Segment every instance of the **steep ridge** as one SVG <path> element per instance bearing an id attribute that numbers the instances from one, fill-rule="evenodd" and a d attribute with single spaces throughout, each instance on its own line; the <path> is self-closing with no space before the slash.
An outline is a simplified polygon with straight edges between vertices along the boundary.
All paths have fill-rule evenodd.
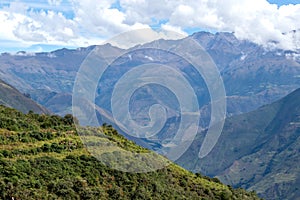
<path id="1" fill-rule="evenodd" d="M 70 96 L 72 94 L 73 86 L 78 69 L 86 57 L 96 46 L 90 46 L 86 48 L 70 49 L 61 49 L 47 53 L 43 52 L 34 54 L 23 52 L 15 54 L 2 53 L 0 57 L 0 64 L 1 68 L 0 73 L 0 78 L 16 88 L 23 93 L 29 93 L 33 100 L 34 100 L 47 108 L 54 113 L 61 115 L 64 115 L 70 113 L 72 102 Z M 122 51 L 123 50 L 107 44 L 107 45 L 97 47 L 106 52 Z"/>
<path id="2" fill-rule="evenodd" d="M 49 111 L 45 108 L 38 104 L 28 97 L 23 94 L 20 93 L 17 89 L 1 80 L 0 81 L 0 105 L 3 105 L 14 108 L 21 111 L 25 113 L 28 113 L 29 111 L 33 111 L 37 113 L 49 113 Z"/>
<path id="3" fill-rule="evenodd" d="M 284 98 L 274 103 L 262 107 L 255 111 L 230 118 L 227 119 L 221 136 L 217 144 L 209 155 L 202 159 L 198 159 L 197 151 L 198 152 L 205 133 L 198 135 L 192 146 L 178 162 L 181 165 L 195 172 L 201 172 L 210 176 L 216 176 L 226 183 L 238 187 L 242 187 L 248 189 L 255 189 L 263 198 L 270 199 L 296 199 L 300 197 L 299 187 L 300 173 L 299 163 L 300 157 L 300 88 Z"/>

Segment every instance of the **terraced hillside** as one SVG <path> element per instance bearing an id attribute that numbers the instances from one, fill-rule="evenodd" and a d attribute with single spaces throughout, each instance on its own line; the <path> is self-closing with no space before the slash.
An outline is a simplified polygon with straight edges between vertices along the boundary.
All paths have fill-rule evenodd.
<path id="1" fill-rule="evenodd" d="M 0 106 L 0 199 L 259 199 L 254 192 L 247 192 L 242 189 L 234 189 L 220 183 L 217 179 L 213 179 L 189 172 L 174 164 L 152 172 L 144 173 L 128 173 L 112 169 L 91 156 L 81 141 L 73 124 L 74 120 L 70 114 L 64 117 L 45 115 L 40 115 L 32 113 L 25 114 L 10 108 Z M 120 149 L 133 152 L 148 152 L 148 150 L 138 146 L 122 137 L 110 126 L 104 126 L 97 128 L 82 128 L 86 142 L 98 141 L 116 146 Z M 114 162 L 114 152 L 111 152 L 111 163 Z M 95 147 L 99 147 L 100 143 L 96 143 Z M 131 161 L 127 160 L 129 166 Z"/>

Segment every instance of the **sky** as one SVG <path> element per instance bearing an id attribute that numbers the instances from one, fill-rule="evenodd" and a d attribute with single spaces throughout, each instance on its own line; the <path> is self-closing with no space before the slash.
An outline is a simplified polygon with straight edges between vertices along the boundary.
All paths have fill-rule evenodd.
<path id="1" fill-rule="evenodd" d="M 217 32 L 222 31 L 233 32 L 238 39 L 246 39 L 269 48 L 280 48 L 292 50 L 300 49 L 300 0 L 185 0 L 80 0 L 0 0 L 0 53 L 22 51 L 33 52 L 50 51 L 61 48 L 75 48 L 104 43 L 109 39 L 123 32 L 145 28 L 161 31 L 160 37 L 173 39 L 171 35 L 164 34 L 164 30 L 176 32 L 183 36 L 190 35 L 197 31 L 204 31 Z"/>

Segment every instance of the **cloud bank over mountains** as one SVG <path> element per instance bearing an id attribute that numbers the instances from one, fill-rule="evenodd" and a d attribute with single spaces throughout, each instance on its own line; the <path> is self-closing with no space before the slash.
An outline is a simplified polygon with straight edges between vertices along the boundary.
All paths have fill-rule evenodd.
<path id="1" fill-rule="evenodd" d="M 39 44 L 65 46 L 86 46 L 94 44 L 99 44 L 115 35 L 129 30 L 133 30 L 141 28 L 159 28 L 163 30 L 173 30 L 185 36 L 196 30 L 223 31 L 234 32 L 239 39 L 246 39 L 270 48 L 275 47 L 293 50 L 300 49 L 300 4 L 278 5 L 272 4 L 265 0 L 175 0 L 100 0 L 87 0 L 83 1 L 77 0 L 53 0 L 43 1 L 24 0 L 20 1 L 2 1 L 0 4 L 0 28 L 1 26 L 0 38 L 3 48 L 14 46 L 24 48 Z M 168 36 L 160 36 L 168 38 Z"/>

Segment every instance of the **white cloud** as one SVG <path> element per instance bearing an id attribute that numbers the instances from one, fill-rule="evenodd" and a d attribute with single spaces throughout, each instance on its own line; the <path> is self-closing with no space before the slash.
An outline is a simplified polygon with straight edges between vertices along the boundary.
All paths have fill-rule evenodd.
<path id="1" fill-rule="evenodd" d="M 74 21 L 66 18 L 62 13 L 58 12 L 41 10 L 39 11 L 34 11 L 33 9 L 29 9 L 25 4 L 21 3 L 12 3 L 7 9 L 7 7 L 0 11 L 0 26 L 3 27 L 0 34 L 1 39 L 12 40 L 17 40 L 23 43 L 32 44 L 42 43 L 46 44 L 67 43 L 72 39 L 77 38 L 76 29 L 76 25 Z"/>
<path id="2" fill-rule="evenodd" d="M 75 20 L 83 29 L 87 31 L 86 35 L 107 39 L 112 37 L 112 40 L 107 40 L 107 42 L 111 43 L 118 46 L 122 48 L 127 48 L 143 43 L 151 41 L 162 38 L 183 38 L 177 35 L 183 34 L 187 35 L 177 27 L 176 28 L 172 26 L 168 25 L 163 25 L 163 30 L 159 32 L 156 32 L 150 29 L 150 17 L 146 17 L 144 13 L 137 13 L 142 10 L 137 11 L 131 10 L 126 6 L 123 1 L 121 2 L 124 7 L 128 8 L 123 12 L 115 8 L 111 8 L 111 6 L 114 1 L 107 0 L 101 1 L 101 3 L 96 0 L 81 1 L 77 0 L 72 0 L 76 17 Z M 118 41 L 114 40 L 113 36 L 120 34 L 124 32 L 133 30 L 137 30 L 138 29 L 141 31 L 131 32 L 125 37 L 127 38 L 118 37 Z M 127 0 L 129 1 L 124 2 L 129 4 L 127 5 L 133 5 L 130 3 L 135 3 L 139 5 L 145 5 L 143 4 L 150 1 L 136 0 L 134 2 Z M 180 34 L 170 34 L 170 29 L 176 30 L 174 29 L 180 30 Z M 128 35 L 132 35 L 129 39 Z M 169 31 L 162 31 L 167 30 Z"/>
<path id="3" fill-rule="evenodd" d="M 48 0 L 48 4 L 52 6 L 59 6 L 61 4 L 62 0 Z"/>
<path id="4" fill-rule="evenodd" d="M 285 5 L 279 7 L 264 0 L 175 0 L 120 0 L 116 7 L 116 0 L 87 0 L 83 1 L 77 0 L 51 0 L 45 1 L 45 5 L 29 0 L 20 1 L 10 2 L 10 6 L 5 8 L 0 9 L 0 25 L 1 29 L 0 36 L 1 40 L 17 41 L 23 44 L 56 44 L 67 46 L 91 45 L 108 39 L 115 35 L 123 32 L 140 28 L 156 27 L 157 26 L 162 29 L 155 37 L 161 37 L 166 38 L 186 34 L 183 30 L 204 28 L 204 29 L 235 32 L 236 36 L 241 39 L 247 39 L 262 45 L 268 46 L 271 41 L 277 41 L 277 47 L 288 49 L 300 49 L 300 8 L 300 4 L 294 5 Z M 67 7 L 72 10 L 74 17 L 68 17 L 63 12 Z M 165 33 L 164 30 L 173 31 L 175 34 Z M 299 30 L 294 33 L 293 30 Z M 38 7 L 42 9 L 35 9 Z"/>
<path id="5" fill-rule="evenodd" d="M 126 34 L 120 34 L 115 37 L 112 37 L 111 39 L 104 41 L 106 42 L 124 49 L 127 49 L 134 46 L 151 42 L 160 39 L 179 39 L 184 37 L 185 35 L 180 34 L 173 32 L 175 31 L 170 31 L 166 29 L 163 29 L 159 31 L 155 31 L 149 27 L 145 27 L 147 28 L 142 28 L 134 29 L 131 31 L 127 31 Z"/>
<path id="6" fill-rule="evenodd" d="M 122 23 L 125 17 L 124 13 L 121 12 L 116 9 L 110 9 L 110 5 L 114 2 L 108 1 L 101 1 L 101 2 L 93 0 L 89 0 L 85 1 L 73 1 L 74 11 L 76 16 L 75 20 L 79 26 L 81 26 L 86 33 L 91 35 L 96 34 L 100 37 L 106 36 L 111 34 L 115 34 L 126 30 L 126 25 Z"/>
<path id="7" fill-rule="evenodd" d="M 149 24 L 157 22 L 167 19 L 171 16 L 178 3 L 183 2 L 182 0 L 173 1 L 171 0 L 150 0 L 152 1 L 144 0 L 121 0 L 120 3 L 126 14 L 126 23 L 131 24 L 135 22 L 136 21 L 140 21 L 141 23 L 145 23 Z"/>
<path id="8" fill-rule="evenodd" d="M 181 30 L 191 28 L 202 28 L 220 31 L 229 31 L 234 32 L 237 37 L 241 39 L 247 39 L 262 45 L 268 46 L 270 42 L 274 41 L 278 42 L 278 47 L 282 48 L 291 49 L 300 48 L 295 45 L 295 40 L 300 40 L 299 37 L 292 36 L 281 34 L 300 29 L 300 4 L 296 5 L 287 5 L 279 7 L 264 0 L 242 0 L 238 1 L 234 0 L 188 0 L 184 1 L 180 0 L 176 1 L 162 0 L 157 1 L 129 0 L 121 0 L 121 5 L 124 7 L 127 18 L 130 16 L 132 20 L 142 22 L 151 23 L 151 19 L 155 18 L 157 21 L 164 20 L 168 22 L 164 26 L 177 27 Z"/>
<path id="9" fill-rule="evenodd" d="M 165 38 L 172 38 L 176 39 L 177 37 L 177 39 L 182 38 L 187 36 L 189 35 L 180 28 L 182 27 L 173 26 L 169 24 L 165 24 L 161 25 L 162 30 L 164 30 L 167 32 L 164 34 L 168 36 Z"/>

